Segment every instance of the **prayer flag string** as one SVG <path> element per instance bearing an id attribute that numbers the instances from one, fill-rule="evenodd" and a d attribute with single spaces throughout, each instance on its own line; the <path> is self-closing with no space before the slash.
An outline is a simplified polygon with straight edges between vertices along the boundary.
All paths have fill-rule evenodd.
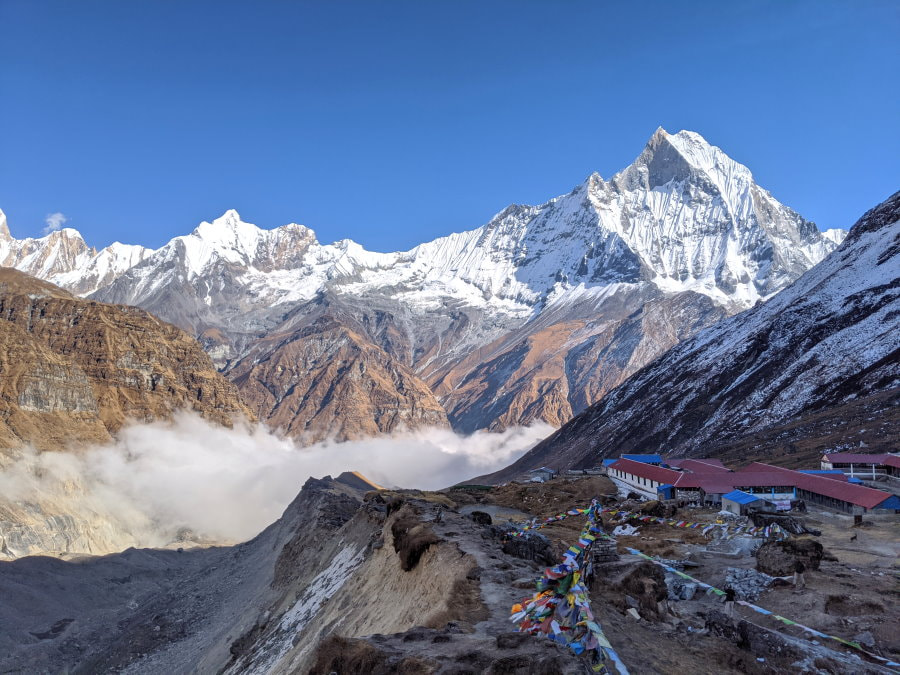
<path id="1" fill-rule="evenodd" d="M 590 562 L 586 555 L 595 540 L 604 534 L 599 525 L 599 506 L 595 500 L 587 509 L 574 509 L 555 518 L 554 522 L 570 515 L 586 514 L 588 519 L 576 543 L 569 547 L 563 555 L 563 563 L 546 569 L 541 579 L 536 584 L 537 591 L 533 596 L 513 605 L 511 619 L 521 632 L 546 635 L 550 639 L 567 646 L 576 654 L 586 654 L 590 659 L 593 672 L 610 674 L 607 664 L 611 663 L 618 675 L 629 675 L 627 668 L 613 648 L 593 614 L 590 607 L 588 590 L 584 582 L 585 576 L 591 573 Z"/>

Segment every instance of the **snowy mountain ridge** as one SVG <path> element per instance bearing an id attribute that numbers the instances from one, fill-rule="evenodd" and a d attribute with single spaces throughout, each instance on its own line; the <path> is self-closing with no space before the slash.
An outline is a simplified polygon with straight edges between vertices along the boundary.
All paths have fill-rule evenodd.
<path id="1" fill-rule="evenodd" d="M 79 295 L 88 295 L 108 285 L 129 269 L 151 254 L 153 250 L 137 245 L 127 245 L 116 242 L 101 250 L 88 246 L 80 233 L 70 227 L 51 232 L 43 237 L 18 240 L 11 236 L 5 214 L 0 210 L 0 266 L 12 267 L 65 288 Z"/>
<path id="2" fill-rule="evenodd" d="M 16 241 L 0 229 L 0 261 L 101 301 L 139 306 L 199 337 L 220 368 L 248 374 L 278 351 L 286 359 L 287 340 L 300 335 L 303 344 L 290 347 L 293 359 L 306 348 L 310 364 L 318 361 L 327 341 L 350 335 L 386 353 L 379 357 L 389 372 L 415 376 L 438 397 L 456 428 L 497 428 L 539 419 L 559 425 L 674 344 L 722 318 L 766 301 L 837 248 L 838 231 L 829 236 L 755 184 L 751 172 L 694 132 L 657 130 L 633 163 L 607 180 L 594 173 L 571 191 L 539 205 L 509 205 L 481 227 L 444 236 L 402 252 L 372 253 L 350 239 L 322 245 L 310 228 L 293 223 L 267 231 L 244 221 L 234 209 L 155 250 L 115 245 L 97 253 L 73 230 L 61 230 L 41 239 Z M 259 409 L 261 420 L 272 411 Z"/>
<path id="3" fill-rule="evenodd" d="M 751 172 L 694 132 L 684 131 L 671 135 L 659 128 L 635 163 L 606 181 L 595 173 L 571 192 L 538 206 L 508 206 L 484 226 L 424 243 L 407 252 L 374 253 L 349 240 L 322 245 L 309 228 L 293 223 L 267 231 L 245 221 L 232 209 L 211 222 L 203 222 L 189 235 L 177 237 L 158 250 L 115 244 L 99 252 L 87 246 L 78 231 L 67 228 L 38 239 L 13 240 L 4 226 L 0 231 L 0 262 L 86 295 L 97 291 L 135 267 L 145 267 L 136 284 L 150 293 L 143 280 L 152 267 L 176 265 L 186 281 L 202 277 L 220 263 L 244 267 L 243 282 L 256 294 L 270 287 L 275 303 L 309 299 L 329 281 L 343 281 L 346 292 L 400 286 L 421 291 L 425 303 L 433 292 L 462 297 L 471 303 L 510 303 L 521 312 L 588 288 L 601 289 L 611 282 L 648 280 L 667 292 L 693 290 L 744 309 L 780 290 L 784 274 L 814 265 L 839 243 L 841 229 L 823 233 L 754 184 Z M 772 223 L 760 223 L 759 210 L 774 218 Z"/>
<path id="4" fill-rule="evenodd" d="M 536 466 L 592 466 L 599 458 L 640 448 L 683 455 L 718 456 L 718 447 L 734 452 L 798 453 L 809 430 L 822 435 L 805 451 L 816 457 L 825 442 L 845 442 L 868 431 L 870 439 L 882 436 L 889 449 L 896 438 L 896 400 L 900 385 L 900 193 L 896 193 L 860 218 L 836 251 L 769 302 L 722 320 L 686 339 L 599 400 L 504 472 L 499 478 Z M 861 413 L 868 417 L 849 419 Z"/>

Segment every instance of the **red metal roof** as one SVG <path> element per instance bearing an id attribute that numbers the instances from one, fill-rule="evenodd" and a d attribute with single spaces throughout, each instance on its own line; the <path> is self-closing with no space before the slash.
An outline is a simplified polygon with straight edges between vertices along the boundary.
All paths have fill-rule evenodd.
<path id="1" fill-rule="evenodd" d="M 735 473 L 732 481 L 736 487 L 793 487 L 796 479 L 792 476 L 780 472 L 772 471 L 756 471 L 752 472 L 739 472 Z M 793 474 L 799 472 L 790 472 Z"/>
<path id="2" fill-rule="evenodd" d="M 733 474 L 712 473 L 702 474 L 682 473 L 675 485 L 676 488 L 685 489 L 701 489 L 708 494 L 723 494 L 732 491 L 734 487 L 732 478 Z"/>
<path id="3" fill-rule="evenodd" d="M 792 475 L 796 487 L 811 492 L 867 508 L 873 508 L 890 497 L 890 493 L 854 484 L 834 480 L 811 474 L 805 474 L 781 467 L 755 462 L 744 469 L 748 470 L 756 466 L 756 470 L 763 469 Z"/>
<path id="4" fill-rule="evenodd" d="M 729 472 L 683 473 L 675 484 L 677 488 L 687 489 L 694 488 L 700 488 L 709 493 L 724 493 L 737 489 L 745 487 L 793 487 L 793 480 L 778 472 L 766 471 L 768 472 Z"/>
<path id="5" fill-rule="evenodd" d="M 724 466 L 720 460 L 702 458 L 704 459 L 683 459 L 667 460 L 667 464 L 697 473 L 724 472 L 730 472 L 730 470 Z"/>
<path id="6" fill-rule="evenodd" d="M 789 469 L 759 462 L 755 462 L 736 472 L 721 472 L 710 466 L 708 471 L 701 472 L 677 471 L 624 459 L 620 459 L 609 466 L 633 475 L 684 489 L 699 488 L 710 494 L 723 494 L 740 487 L 795 487 L 867 508 L 873 508 L 891 496 L 886 492 L 814 474 L 805 474 Z"/>
<path id="7" fill-rule="evenodd" d="M 615 469 L 643 478 L 659 482 L 663 484 L 674 484 L 681 474 L 676 471 L 640 462 L 624 459 L 619 459 L 608 467 Z"/>

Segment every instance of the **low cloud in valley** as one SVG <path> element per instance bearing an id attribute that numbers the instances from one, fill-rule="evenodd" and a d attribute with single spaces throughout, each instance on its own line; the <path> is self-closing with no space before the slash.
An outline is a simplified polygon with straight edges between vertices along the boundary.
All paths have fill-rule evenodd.
<path id="1" fill-rule="evenodd" d="M 427 429 L 344 443 L 325 442 L 301 448 L 261 427 L 237 426 L 231 430 L 208 423 L 196 415 L 184 413 L 169 422 L 138 424 L 123 429 L 115 445 L 68 453 L 24 450 L 1 463 L 0 494 L 6 503 L 30 501 L 52 505 L 61 512 L 93 515 L 133 534 L 135 545 L 156 546 L 171 542 L 179 530 L 189 529 L 199 537 L 227 543 L 251 538 L 281 515 L 308 477 L 336 476 L 346 470 L 356 470 L 382 485 L 437 489 L 508 465 L 553 430 L 545 424 L 515 428 L 499 433 L 480 432 L 464 437 L 446 429 Z"/>

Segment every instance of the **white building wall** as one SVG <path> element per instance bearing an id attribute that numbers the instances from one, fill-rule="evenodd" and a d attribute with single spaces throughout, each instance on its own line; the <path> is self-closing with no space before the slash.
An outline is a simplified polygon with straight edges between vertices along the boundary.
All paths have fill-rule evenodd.
<path id="1" fill-rule="evenodd" d="M 638 494 L 643 498 L 648 499 L 657 499 L 657 488 L 661 483 L 647 479 L 616 469 L 610 468 L 608 471 L 608 477 L 621 489 L 626 492 L 632 491 Z"/>

